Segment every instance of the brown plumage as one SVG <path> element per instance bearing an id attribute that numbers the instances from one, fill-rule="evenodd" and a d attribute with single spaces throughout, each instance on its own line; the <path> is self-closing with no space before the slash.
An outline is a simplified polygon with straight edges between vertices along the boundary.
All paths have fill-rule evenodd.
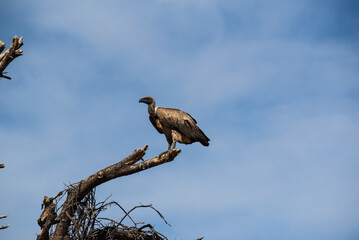
<path id="1" fill-rule="evenodd" d="M 199 142 L 205 146 L 209 146 L 209 142 L 210 140 L 197 125 L 196 121 L 191 115 L 178 109 L 155 107 L 155 101 L 153 97 L 145 97 L 139 100 L 140 102 L 148 104 L 149 119 L 158 132 L 165 135 L 168 143 L 169 144 L 168 149 L 171 149 L 172 143 L 174 149 L 177 142 L 186 144 L 190 144 L 194 142 Z"/>

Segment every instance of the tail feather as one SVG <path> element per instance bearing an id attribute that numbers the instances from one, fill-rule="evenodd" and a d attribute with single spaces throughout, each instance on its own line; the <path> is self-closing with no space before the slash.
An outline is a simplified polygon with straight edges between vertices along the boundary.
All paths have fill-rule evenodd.
<path id="1" fill-rule="evenodd" d="M 209 146 L 209 143 L 210 139 L 206 136 L 202 130 L 198 128 L 199 131 L 197 132 L 199 133 L 198 140 L 203 146 Z"/>
<path id="2" fill-rule="evenodd" d="M 201 140 L 200 142 L 203 146 L 207 146 L 208 147 L 209 146 L 209 142 L 207 141 Z"/>

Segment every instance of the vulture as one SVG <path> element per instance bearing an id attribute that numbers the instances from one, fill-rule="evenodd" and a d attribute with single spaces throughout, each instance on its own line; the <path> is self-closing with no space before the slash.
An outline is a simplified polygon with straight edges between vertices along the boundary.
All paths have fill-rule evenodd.
<path id="1" fill-rule="evenodd" d="M 204 146 L 209 146 L 209 142 L 210 140 L 197 125 L 197 121 L 189 114 L 178 109 L 166 108 L 158 107 L 155 105 L 155 101 L 153 97 L 149 96 L 140 99 L 139 102 L 147 104 L 148 106 L 149 119 L 158 132 L 165 135 L 168 143 L 168 150 L 170 150 L 172 145 L 173 145 L 172 149 L 174 149 L 177 142 L 185 144 L 190 144 L 194 142 L 200 142 Z"/>

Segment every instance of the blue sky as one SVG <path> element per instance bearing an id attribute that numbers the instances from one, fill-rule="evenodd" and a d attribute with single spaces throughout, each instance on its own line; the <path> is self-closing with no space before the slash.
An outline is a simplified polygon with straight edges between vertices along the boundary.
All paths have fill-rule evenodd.
<path id="1" fill-rule="evenodd" d="M 137 174 L 106 183 L 97 190 L 99 201 L 109 196 L 128 209 L 139 204 L 153 204 L 166 218 L 172 227 L 165 225 L 154 212 L 141 210 L 134 217 L 152 224 L 170 239 L 193 239 L 204 236 L 206 240 L 219 239 L 305 239 L 350 240 L 359 238 L 359 173 L 359 108 L 359 5 L 357 1 L 305 1 L 217 1 L 213 0 L 175 1 L 23 1 L 13 0 L 2 4 L 3 11 L 0 17 L 0 39 L 9 46 L 13 35 L 24 36 L 24 55 L 14 61 L 7 69 L 12 80 L 0 80 L 0 161 L 6 165 L 0 176 L 0 213 L 10 216 L 0 224 L 13 224 L 9 229 L 0 231 L 0 239 L 33 239 L 40 230 L 36 222 L 41 213 L 40 206 L 44 195 L 53 196 L 67 184 L 76 182 L 130 154 L 134 149 L 149 145 L 146 158 L 154 157 L 168 148 L 165 137 L 157 133 L 148 120 L 146 105 L 137 103 L 141 97 L 153 95 L 159 106 L 179 108 L 194 115 L 203 131 L 212 139 L 208 149 L 199 144 L 177 145 L 183 151 L 174 162 Z M 123 217 L 117 209 L 111 209 L 107 214 L 115 219 Z"/>

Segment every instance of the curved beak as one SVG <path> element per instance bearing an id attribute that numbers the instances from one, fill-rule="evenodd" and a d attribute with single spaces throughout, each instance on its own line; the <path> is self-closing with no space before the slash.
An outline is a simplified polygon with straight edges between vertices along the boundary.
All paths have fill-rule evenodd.
<path id="1" fill-rule="evenodd" d="M 139 103 L 142 103 L 140 102 L 145 103 L 145 98 L 141 98 L 139 101 Z"/>

